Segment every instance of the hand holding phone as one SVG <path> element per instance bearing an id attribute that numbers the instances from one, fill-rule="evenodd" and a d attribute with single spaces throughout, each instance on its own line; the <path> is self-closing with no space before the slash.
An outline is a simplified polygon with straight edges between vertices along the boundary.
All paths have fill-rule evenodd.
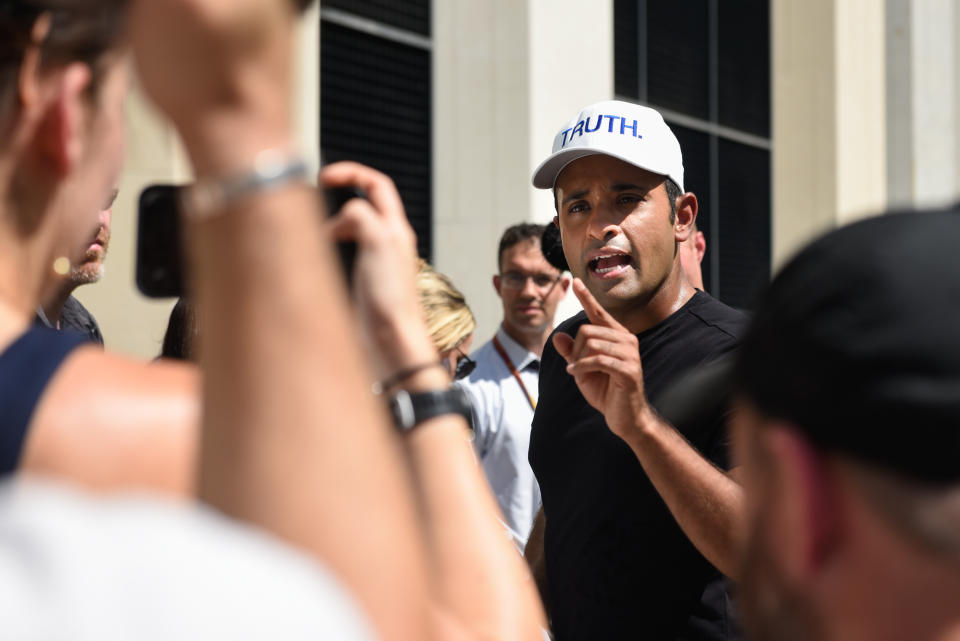
<path id="1" fill-rule="evenodd" d="M 329 222 L 331 232 L 337 241 L 354 241 L 357 245 L 356 263 L 353 272 L 352 292 L 361 326 L 368 336 L 373 364 L 382 377 L 423 361 L 412 356 L 436 352 L 424 326 L 415 284 L 417 264 L 416 236 L 407 219 L 401 198 L 392 180 L 381 172 L 354 162 L 338 162 L 325 167 L 320 174 L 320 182 L 328 189 L 350 185 L 362 189 L 366 194 L 365 200 L 349 200 Z"/>
<path id="2" fill-rule="evenodd" d="M 146 187 L 141 193 L 138 203 L 138 225 L 136 279 L 137 288 L 146 296 L 153 298 L 179 297 L 184 295 L 184 283 L 186 275 L 179 207 L 181 190 L 187 186 L 158 184 Z M 328 212 L 332 215 L 339 211 L 345 203 L 354 198 L 366 198 L 363 191 L 350 186 L 325 190 L 324 194 Z M 345 278 L 349 286 L 357 251 L 356 244 L 352 242 L 337 243 Z"/>

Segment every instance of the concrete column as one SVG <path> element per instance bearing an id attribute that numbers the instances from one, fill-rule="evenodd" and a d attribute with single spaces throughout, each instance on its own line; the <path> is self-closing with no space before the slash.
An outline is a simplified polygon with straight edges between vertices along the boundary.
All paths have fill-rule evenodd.
<path id="1" fill-rule="evenodd" d="M 954 19 L 955 6 L 952 0 L 920 0 L 912 3 L 912 33 L 911 72 L 913 79 L 913 142 L 914 176 L 913 202 L 918 205 L 938 205 L 950 202 L 956 197 L 956 155 L 957 135 L 955 117 L 955 94 L 957 87 L 957 70 L 955 66 Z"/>
<path id="2" fill-rule="evenodd" d="M 801 4 L 786 0 L 772 0 L 773 83 L 773 260 L 775 267 L 815 235 L 835 225 L 882 210 L 886 205 L 886 96 L 884 66 L 885 13 L 883 3 L 870 0 L 810 0 Z"/>
<path id="3" fill-rule="evenodd" d="M 312 168 L 319 169 L 320 146 L 319 142 L 320 120 L 319 70 L 320 60 L 320 2 L 314 2 L 301 19 L 296 44 L 294 102 L 294 122 L 299 152 Z"/>
<path id="4" fill-rule="evenodd" d="M 884 57 L 885 45 L 885 15 L 883 3 L 872 0 L 837 0 L 835 6 L 836 26 L 836 66 L 835 87 L 837 148 L 836 153 L 837 187 L 836 197 L 837 221 L 842 223 L 883 211 L 887 204 L 886 169 L 886 94 Z"/>
<path id="5" fill-rule="evenodd" d="M 887 85 L 886 93 L 887 113 L 887 171 L 889 204 L 893 207 L 907 206 L 912 203 L 914 186 L 913 139 L 913 86 L 911 68 L 911 54 L 913 39 L 910 0 L 886 0 L 886 63 Z"/>
<path id="6" fill-rule="evenodd" d="M 887 0 L 888 21 L 887 76 L 890 88 L 887 93 L 890 110 L 887 130 L 892 143 L 887 152 L 891 204 L 897 206 L 928 206 L 945 204 L 954 200 L 960 188 L 960 167 L 958 145 L 960 141 L 960 105 L 958 100 L 960 61 L 955 39 L 958 29 L 958 11 L 951 0 Z"/>
<path id="7" fill-rule="evenodd" d="M 433 3 L 434 23 L 434 263 L 464 292 L 478 321 L 477 340 L 487 340 L 503 315 L 490 279 L 497 269 L 496 253 L 499 236 L 508 225 L 524 221 L 546 222 L 554 216 L 549 194 L 531 189 L 529 180 L 535 166 L 549 154 L 553 137 L 560 125 L 581 106 L 613 96 L 612 0 L 584 3 L 579 0 L 444 0 Z M 576 306 L 569 302 L 557 316 L 569 314 Z"/>

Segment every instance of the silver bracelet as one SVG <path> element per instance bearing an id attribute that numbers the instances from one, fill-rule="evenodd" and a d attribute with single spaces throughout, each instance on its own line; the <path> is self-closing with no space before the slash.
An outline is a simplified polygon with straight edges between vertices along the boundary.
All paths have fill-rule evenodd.
<path id="1" fill-rule="evenodd" d="M 251 171 L 224 178 L 206 178 L 181 191 L 180 199 L 181 211 L 189 218 L 196 220 L 203 220 L 224 212 L 239 200 L 252 194 L 276 188 L 305 179 L 307 172 L 307 165 L 300 157 L 290 157 L 289 152 L 273 149 L 269 149 L 257 153 Z"/>

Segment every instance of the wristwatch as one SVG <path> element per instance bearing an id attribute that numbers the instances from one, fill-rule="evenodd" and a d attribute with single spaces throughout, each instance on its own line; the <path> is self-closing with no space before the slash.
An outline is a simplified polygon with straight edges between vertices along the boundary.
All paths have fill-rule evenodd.
<path id="1" fill-rule="evenodd" d="M 447 414 L 458 414 L 464 417 L 471 430 L 473 429 L 471 404 L 465 392 L 460 387 L 452 387 L 447 389 L 413 393 L 401 390 L 391 397 L 389 404 L 397 429 L 402 432 L 408 432 L 418 424 L 435 417 Z"/>

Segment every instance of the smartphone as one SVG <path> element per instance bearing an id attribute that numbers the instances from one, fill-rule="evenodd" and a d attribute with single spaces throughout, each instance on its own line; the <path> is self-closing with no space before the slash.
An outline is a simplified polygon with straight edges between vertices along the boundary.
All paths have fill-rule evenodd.
<path id="1" fill-rule="evenodd" d="M 183 295 L 184 270 L 179 210 L 179 198 L 180 186 L 159 184 L 148 186 L 141 192 L 138 203 L 138 222 L 136 276 L 136 287 L 146 296 L 154 298 L 179 297 Z"/>
<path id="2" fill-rule="evenodd" d="M 179 209 L 180 191 L 186 186 L 157 184 L 146 187 L 141 193 L 138 202 L 138 226 L 136 276 L 136 285 L 140 292 L 151 298 L 183 297 L 185 272 Z M 350 199 L 366 197 L 361 191 L 351 187 L 328 190 L 324 192 L 328 212 L 335 213 Z M 351 280 L 356 253 L 356 243 L 346 242 L 337 244 L 341 263 L 348 286 Z"/>

